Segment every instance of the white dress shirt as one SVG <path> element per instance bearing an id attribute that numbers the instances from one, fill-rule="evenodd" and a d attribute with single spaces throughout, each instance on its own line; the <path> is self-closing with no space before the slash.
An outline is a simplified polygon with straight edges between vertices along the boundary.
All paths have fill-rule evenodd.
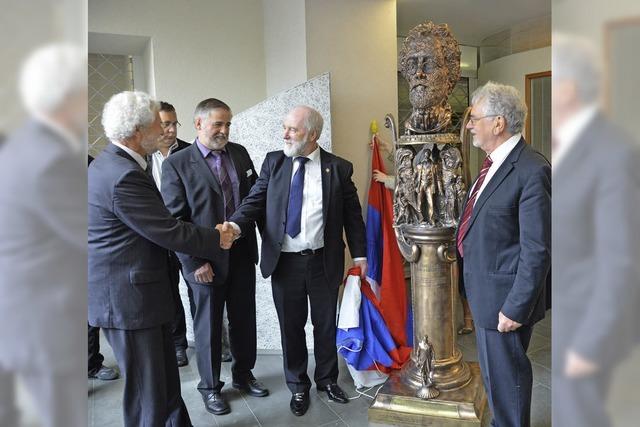
<path id="1" fill-rule="evenodd" d="M 580 135 L 583 131 L 594 118 L 598 111 L 597 105 L 591 105 L 584 108 L 574 115 L 562 126 L 554 133 L 554 137 L 557 143 L 557 147 L 553 147 L 552 158 L 553 162 L 552 171 L 555 170 L 567 153 L 577 140 Z"/>
<path id="2" fill-rule="evenodd" d="M 163 162 L 166 158 L 159 149 L 151 155 L 152 168 L 152 172 L 153 178 L 159 190 L 161 189 L 162 167 Z M 177 139 L 169 149 L 167 153 L 167 158 L 178 146 Z"/>
<path id="3" fill-rule="evenodd" d="M 516 133 L 511 137 L 495 149 L 490 155 L 492 162 L 484 181 L 478 192 L 474 202 L 474 206 L 479 199 L 482 192 L 510 153 L 515 147 L 522 137 L 520 133 Z M 471 188 L 470 194 L 472 193 L 473 187 Z"/>
<path id="4" fill-rule="evenodd" d="M 320 153 L 320 149 L 318 146 L 313 152 L 306 156 L 309 160 L 305 163 L 305 171 L 303 193 L 301 216 L 301 231 L 294 239 L 285 233 L 282 249 L 283 252 L 298 252 L 307 249 L 321 249 L 324 245 L 323 201 L 322 198 L 322 183 Z M 292 180 L 300 165 L 298 157 L 294 157 L 291 179 Z"/>
<path id="5" fill-rule="evenodd" d="M 142 156 L 133 150 L 126 146 L 116 141 L 112 141 L 112 143 L 122 149 L 134 159 L 140 166 L 144 171 L 146 171 L 147 165 L 147 163 L 143 156 Z"/>

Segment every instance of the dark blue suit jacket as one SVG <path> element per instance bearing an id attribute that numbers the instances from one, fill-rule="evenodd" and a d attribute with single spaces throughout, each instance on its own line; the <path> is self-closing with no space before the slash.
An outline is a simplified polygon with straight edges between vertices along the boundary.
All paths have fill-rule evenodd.
<path id="1" fill-rule="evenodd" d="M 520 323 L 531 325 L 545 316 L 547 284 L 551 262 L 551 169 L 547 159 L 532 149 L 522 137 L 483 190 L 475 204 L 469 228 L 463 241 L 464 259 L 458 254 L 460 277 L 460 289 L 467 297 L 476 326 L 484 328 L 497 329 L 499 312 Z"/>
<path id="2" fill-rule="evenodd" d="M 162 194 L 165 203 L 170 212 L 178 219 L 207 227 L 212 227 L 225 221 L 223 194 L 218 179 L 214 176 L 195 142 L 190 147 L 171 155 L 163 162 L 162 181 Z M 234 165 L 238 178 L 240 199 L 246 197 L 257 178 L 257 174 L 247 151 L 242 145 L 229 142 L 225 147 Z M 185 253 L 178 253 L 185 277 L 188 281 L 195 282 L 193 275 L 194 271 L 208 261 Z M 215 274 L 213 284 L 222 283 L 226 280 L 228 273 L 228 261 L 229 251 L 225 252 L 211 264 Z M 256 237 L 254 229 L 245 234 L 241 239 L 246 239 L 249 250 L 246 256 L 251 262 L 256 263 L 258 259 Z"/>
<path id="3" fill-rule="evenodd" d="M 140 329 L 153 327 L 172 321 L 175 316 L 175 303 L 171 287 L 169 271 L 169 250 L 184 252 L 212 260 L 220 256 L 219 233 L 212 228 L 204 228 L 181 222 L 173 218 L 165 206 L 154 182 L 132 157 L 115 145 L 111 144 L 90 164 L 88 175 L 88 295 L 89 323 L 94 326 L 122 329 Z"/>
<path id="4" fill-rule="evenodd" d="M 342 282 L 344 270 L 344 249 L 343 232 L 344 230 L 352 257 L 366 257 L 366 244 L 365 229 L 356 188 L 351 178 L 353 171 L 351 163 L 320 148 L 322 183 L 323 204 L 324 240 L 323 260 L 326 279 L 332 285 L 339 286 Z M 268 153 L 263 163 L 260 176 L 249 194 L 230 220 L 240 226 L 243 234 L 253 232 L 253 222 L 264 219 L 265 223 L 262 240 L 260 267 L 264 278 L 268 277 L 274 272 L 280 257 L 285 231 L 286 217 L 292 170 L 292 159 L 284 155 L 283 150 Z"/>

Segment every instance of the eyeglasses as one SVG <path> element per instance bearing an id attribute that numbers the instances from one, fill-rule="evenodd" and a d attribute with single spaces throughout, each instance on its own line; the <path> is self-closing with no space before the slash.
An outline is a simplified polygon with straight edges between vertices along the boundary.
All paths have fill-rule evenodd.
<path id="1" fill-rule="evenodd" d="M 174 122 L 161 122 L 161 126 L 163 129 L 167 129 L 171 127 L 175 127 L 176 129 L 182 125 L 177 121 Z"/>
<path id="2" fill-rule="evenodd" d="M 476 117 L 470 116 L 468 117 L 468 121 L 471 125 L 475 125 L 479 120 L 490 117 L 498 117 L 501 115 L 495 114 L 491 115 L 488 115 L 480 117 Z"/>

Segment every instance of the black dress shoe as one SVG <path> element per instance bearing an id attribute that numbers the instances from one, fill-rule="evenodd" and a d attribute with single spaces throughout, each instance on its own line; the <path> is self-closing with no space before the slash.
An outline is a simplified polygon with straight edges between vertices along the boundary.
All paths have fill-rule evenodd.
<path id="1" fill-rule="evenodd" d="M 322 387 L 318 387 L 318 391 L 325 391 L 329 399 L 336 402 L 345 404 L 349 402 L 349 400 L 343 390 L 335 383 L 331 383 L 326 386 Z"/>
<path id="2" fill-rule="evenodd" d="M 88 375 L 89 378 L 93 379 L 97 379 L 105 381 L 115 380 L 115 379 L 119 378 L 119 374 L 117 370 L 103 365 L 97 372 Z"/>
<path id="3" fill-rule="evenodd" d="M 245 380 L 241 381 L 233 381 L 232 386 L 237 389 L 243 390 L 250 395 L 256 397 L 264 397 L 269 394 L 269 390 L 263 385 L 259 382 L 252 375 Z"/>
<path id="4" fill-rule="evenodd" d="M 222 415 L 226 414 L 230 412 L 230 408 L 228 404 L 220 392 L 212 392 L 207 395 L 203 398 L 205 405 L 206 410 L 211 413 L 215 415 Z"/>
<path id="5" fill-rule="evenodd" d="M 186 349 L 179 348 L 181 349 L 176 349 L 176 355 L 177 363 L 178 367 L 182 367 L 188 365 L 189 361 L 186 353 Z"/>
<path id="6" fill-rule="evenodd" d="M 305 414 L 308 409 L 309 405 L 309 392 L 303 392 L 301 393 L 293 393 L 290 403 L 290 408 L 293 414 L 297 416 L 301 416 Z"/>

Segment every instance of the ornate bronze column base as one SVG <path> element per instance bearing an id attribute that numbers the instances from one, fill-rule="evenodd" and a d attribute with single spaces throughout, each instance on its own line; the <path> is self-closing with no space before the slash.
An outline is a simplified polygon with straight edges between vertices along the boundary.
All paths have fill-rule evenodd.
<path id="1" fill-rule="evenodd" d="M 482 426 L 483 417 L 487 404 L 487 397 L 482 382 L 479 366 L 476 362 L 466 362 L 470 371 L 471 379 L 465 386 L 450 390 L 441 390 L 437 399 L 425 400 L 416 397 L 416 389 L 401 379 L 401 372 L 393 372 L 389 378 L 379 391 L 376 398 L 368 410 L 368 422 L 398 425 L 409 425 L 448 427 L 459 426 Z"/>

